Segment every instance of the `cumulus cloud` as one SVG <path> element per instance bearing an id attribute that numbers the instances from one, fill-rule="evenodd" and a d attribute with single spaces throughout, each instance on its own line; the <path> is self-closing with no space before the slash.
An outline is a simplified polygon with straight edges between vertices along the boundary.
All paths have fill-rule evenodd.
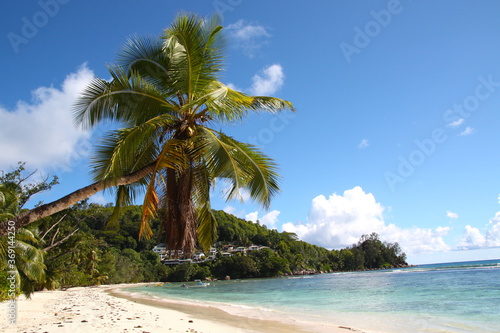
<path id="1" fill-rule="evenodd" d="M 447 211 L 446 214 L 448 218 L 452 219 L 456 219 L 460 216 L 458 214 L 450 211 Z"/>
<path id="2" fill-rule="evenodd" d="M 259 212 L 257 211 L 250 213 L 245 216 L 245 220 L 255 222 L 259 221 L 259 223 L 265 225 L 270 228 L 275 228 L 276 224 L 279 220 L 278 217 L 280 213 L 281 212 L 277 210 L 273 210 L 259 218 Z"/>
<path id="3" fill-rule="evenodd" d="M 260 96 L 267 95 L 272 95 L 281 88 L 284 82 L 285 77 L 282 66 L 278 64 L 274 64 L 265 68 L 259 73 L 253 76 L 252 81 L 252 86 L 249 91 L 254 95 Z"/>
<path id="4" fill-rule="evenodd" d="M 491 248 L 500 247 L 500 211 L 490 220 L 484 236 L 479 229 L 468 225 L 465 227 L 463 239 L 458 246 L 459 249 L 468 249 Z"/>
<path id="5" fill-rule="evenodd" d="M 481 233 L 478 228 L 473 227 L 469 225 L 466 225 L 463 240 L 459 243 L 458 247 L 461 249 L 475 249 L 479 248 L 484 247 L 486 243 L 486 239 Z"/>
<path id="6" fill-rule="evenodd" d="M 466 127 L 465 130 L 464 130 L 458 135 L 463 136 L 467 136 L 472 134 L 476 131 L 474 129 L 470 127 Z"/>
<path id="7" fill-rule="evenodd" d="M 271 37 L 266 28 L 260 25 L 248 23 L 243 20 L 240 20 L 235 23 L 228 25 L 225 29 L 229 37 L 233 40 L 234 44 L 244 52 L 244 54 L 251 58 L 255 57 L 263 46 L 268 43 L 268 38 Z"/>
<path id="8" fill-rule="evenodd" d="M 73 122 L 72 107 L 78 95 L 93 77 L 93 72 L 84 65 L 76 71 L 66 77 L 60 88 L 50 87 L 40 87 L 32 92 L 33 99 L 29 102 L 19 101 L 14 109 L 10 110 L 0 107 L 0 164 L 0 169 L 6 169 L 17 164 L 18 160 L 27 162 L 29 167 L 44 170 L 54 168 L 70 169 L 72 161 L 81 157 L 85 157 L 89 152 L 90 147 L 87 141 L 89 133 L 74 126 Z"/>
<path id="9" fill-rule="evenodd" d="M 369 145 L 369 141 L 366 139 L 362 139 L 360 143 L 358 144 L 358 148 L 361 149 L 367 148 Z"/>
<path id="10" fill-rule="evenodd" d="M 490 221 L 491 228 L 487 231 L 487 236 L 486 236 L 488 244 L 491 247 L 500 247 L 500 212 L 497 212 L 494 218 L 493 217 Z"/>
<path id="11" fill-rule="evenodd" d="M 439 227 L 435 229 L 426 229 L 416 228 L 404 229 L 392 224 L 387 224 L 384 220 L 384 207 L 376 201 L 372 193 L 366 193 L 358 186 L 344 192 L 343 195 L 333 194 L 327 198 L 322 195 L 316 197 L 312 201 L 307 223 L 303 224 L 285 223 L 282 227 L 283 231 L 296 233 L 302 240 L 328 248 L 342 248 L 356 243 L 363 234 L 377 233 L 385 240 L 389 242 L 398 242 L 407 254 L 429 253 L 449 250 L 442 237 L 446 235 L 451 228 L 445 227 Z"/>

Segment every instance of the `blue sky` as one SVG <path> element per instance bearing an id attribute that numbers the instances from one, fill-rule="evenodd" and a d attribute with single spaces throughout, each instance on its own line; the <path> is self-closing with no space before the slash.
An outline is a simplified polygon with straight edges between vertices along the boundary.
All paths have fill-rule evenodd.
<path id="1" fill-rule="evenodd" d="M 354 243 L 362 234 L 378 232 L 383 240 L 400 243 L 412 263 L 421 263 L 500 258 L 500 179 L 499 175 L 500 73 L 500 3 L 493 1 L 308 1 L 265 1 L 229 0 L 170 2 L 40 0 L 11 3 L 1 14 L 0 117 L 0 170 L 9 170 L 21 160 L 44 175 L 57 174 L 62 182 L 50 192 L 36 196 L 33 202 L 48 202 L 90 183 L 88 162 L 96 139 L 107 129 L 104 125 L 88 133 L 73 126 L 71 106 L 79 92 L 93 75 L 109 79 L 105 65 L 114 62 L 116 53 L 127 37 L 135 33 L 159 35 L 180 11 L 196 12 L 203 16 L 220 12 L 228 41 L 226 69 L 222 81 L 248 93 L 270 95 L 290 100 L 298 110 L 296 114 L 254 115 L 238 125 L 220 125 L 223 130 L 240 140 L 257 144 L 280 165 L 282 193 L 274 200 L 268 212 L 250 202 L 224 202 L 219 195 L 220 189 L 214 191 L 213 206 L 250 220 L 258 219 L 270 227 L 295 232 L 304 240 L 329 248 L 340 248 Z M 111 200 L 111 196 L 100 194 L 91 199 L 102 204 Z"/>

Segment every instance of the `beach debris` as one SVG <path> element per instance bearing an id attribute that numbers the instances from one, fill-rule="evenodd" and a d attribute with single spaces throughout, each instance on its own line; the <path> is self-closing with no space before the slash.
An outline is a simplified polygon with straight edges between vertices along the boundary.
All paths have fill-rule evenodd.
<path id="1" fill-rule="evenodd" d="M 339 328 L 344 329 L 351 330 L 349 331 L 362 332 L 358 330 L 351 327 L 343 326 L 338 326 Z"/>
<path id="2" fill-rule="evenodd" d="M 193 323 L 193 320 L 190 320 L 187 322 L 192 323 Z"/>

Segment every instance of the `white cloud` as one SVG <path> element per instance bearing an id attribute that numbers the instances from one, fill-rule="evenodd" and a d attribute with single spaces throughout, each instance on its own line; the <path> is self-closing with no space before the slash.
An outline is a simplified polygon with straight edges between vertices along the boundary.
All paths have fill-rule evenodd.
<path id="1" fill-rule="evenodd" d="M 442 227 L 438 226 L 435 230 L 435 232 L 434 232 L 436 236 L 446 236 L 449 232 L 452 229 L 449 227 Z"/>
<path id="2" fill-rule="evenodd" d="M 99 193 L 94 195 L 89 198 L 89 202 L 94 203 L 100 204 L 101 205 L 105 205 L 110 202 L 110 201 L 106 199 L 106 197 L 101 193 Z"/>
<path id="3" fill-rule="evenodd" d="M 264 36 L 268 37 L 272 36 L 266 31 L 265 27 L 259 25 L 255 25 L 247 23 L 241 19 L 233 24 L 227 25 L 226 29 L 231 35 L 239 39 L 244 40 L 249 40 L 253 38 Z"/>
<path id="4" fill-rule="evenodd" d="M 448 218 L 452 219 L 456 219 L 460 216 L 458 214 L 450 211 L 447 211 L 446 214 Z"/>
<path id="5" fill-rule="evenodd" d="M 8 110 L 0 107 L 0 165 L 0 169 L 5 169 L 15 165 L 20 161 L 26 162 L 29 168 L 47 169 L 59 167 L 67 170 L 71 168 L 71 162 L 78 158 L 88 155 L 90 147 L 87 140 L 89 133 L 74 126 L 73 121 L 72 107 L 78 95 L 93 77 L 93 72 L 84 65 L 78 69 L 78 71 L 67 76 L 59 89 L 52 87 L 40 87 L 32 92 L 33 100 L 29 102 L 19 101 L 13 110 Z"/>
<path id="6" fill-rule="evenodd" d="M 259 218 L 259 214 L 258 211 L 253 212 L 248 214 L 245 216 L 245 220 L 255 222 L 259 221 L 259 223 L 265 225 L 270 228 L 275 228 L 276 224 L 279 220 L 278 217 L 280 213 L 281 212 L 277 210 L 273 210 Z"/>
<path id="7" fill-rule="evenodd" d="M 488 228 L 483 235 L 479 229 L 468 225 L 465 227 L 464 236 L 462 240 L 457 247 L 460 249 L 468 249 L 491 248 L 500 247 L 500 211 L 495 214 L 495 215 L 489 222 Z"/>
<path id="8" fill-rule="evenodd" d="M 248 23 L 247 24 L 244 20 L 240 20 L 235 23 L 227 26 L 226 29 L 228 36 L 233 39 L 234 42 L 237 47 L 243 50 L 246 55 L 251 58 L 255 57 L 263 46 L 267 43 L 267 39 L 272 36 L 268 32 L 264 26 Z"/>
<path id="9" fill-rule="evenodd" d="M 398 242 L 404 251 L 408 254 L 424 253 L 445 251 L 450 250 L 442 238 L 451 229 L 447 227 L 439 227 L 434 230 L 417 228 L 403 229 L 393 224 L 386 224 L 383 215 L 385 208 L 375 200 L 373 194 L 364 192 L 362 188 L 358 186 L 346 191 L 342 195 L 332 194 L 327 198 L 322 195 L 316 197 L 312 201 L 307 223 L 303 224 L 285 223 L 282 227 L 283 231 L 296 233 L 302 240 L 328 248 L 342 248 L 357 243 L 362 234 L 378 233 L 383 240 L 390 242 Z"/>
<path id="10" fill-rule="evenodd" d="M 500 194 L 497 199 L 499 204 L 500 204 Z"/>
<path id="11" fill-rule="evenodd" d="M 472 227 L 470 225 L 466 225 L 463 239 L 460 244 L 459 242 L 458 248 L 463 249 L 472 249 L 484 247 L 486 243 L 486 239 L 485 238 L 481 233 L 478 228 Z"/>
<path id="12" fill-rule="evenodd" d="M 223 209 L 223 211 L 229 214 L 230 214 L 234 215 L 236 212 L 236 208 L 232 206 L 225 206 Z"/>
<path id="13" fill-rule="evenodd" d="M 245 220 L 248 221 L 257 222 L 258 218 L 258 211 L 257 211 L 249 213 L 245 216 Z"/>
<path id="14" fill-rule="evenodd" d="M 465 121 L 465 119 L 464 118 L 460 118 L 455 121 L 451 122 L 446 125 L 448 127 L 457 127 L 464 123 Z"/>
<path id="15" fill-rule="evenodd" d="M 233 184 L 228 180 L 223 178 L 222 179 L 218 179 L 218 181 L 214 190 L 219 193 L 225 198 L 229 195 L 233 188 Z M 245 202 L 251 199 L 250 191 L 248 189 L 244 188 L 240 188 L 234 199 L 237 199 L 242 202 Z"/>
<path id="16" fill-rule="evenodd" d="M 261 73 L 254 75 L 252 79 L 253 82 L 250 91 L 253 95 L 261 96 L 268 95 L 272 95 L 281 88 L 284 82 L 284 77 L 285 77 L 282 66 L 278 64 L 274 64 L 263 69 Z"/>
<path id="17" fill-rule="evenodd" d="M 231 90 L 241 91 L 241 89 L 240 89 L 235 85 L 231 83 L 227 83 L 229 84 L 226 84 L 228 88 L 233 89 Z"/>
<path id="18" fill-rule="evenodd" d="M 470 127 L 466 127 L 465 130 L 464 130 L 458 135 L 463 136 L 467 136 L 472 134 L 476 131 L 474 129 Z"/>
<path id="19" fill-rule="evenodd" d="M 369 141 L 366 139 L 362 139 L 360 143 L 358 144 L 358 148 L 361 149 L 367 148 L 369 145 Z"/>
<path id="20" fill-rule="evenodd" d="M 260 219 L 261 223 L 266 225 L 271 228 L 274 228 L 276 224 L 279 220 L 278 217 L 281 211 L 275 210 L 272 211 L 266 214 Z"/>
<path id="21" fill-rule="evenodd" d="M 249 189 L 244 188 L 239 190 L 239 194 L 241 198 L 242 201 L 245 202 L 249 201 L 251 198 L 251 194 Z"/>

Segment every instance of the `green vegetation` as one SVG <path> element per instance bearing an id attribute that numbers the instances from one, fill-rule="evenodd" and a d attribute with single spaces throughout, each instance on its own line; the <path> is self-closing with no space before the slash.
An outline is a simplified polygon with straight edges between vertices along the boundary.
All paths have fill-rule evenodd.
<path id="1" fill-rule="evenodd" d="M 271 247 L 256 251 L 224 257 L 198 264 L 187 264 L 167 266 L 160 262 L 159 256 L 151 250 L 159 241 L 153 239 L 140 241 L 138 234 L 142 210 L 140 206 L 132 206 L 124 208 L 124 214 L 118 219 L 122 228 L 111 230 L 105 226 L 115 207 L 83 203 L 37 222 L 38 235 L 44 235 L 43 240 L 38 236 L 40 246 L 34 249 L 45 252 L 41 263 L 44 268 L 44 277 L 35 284 L 21 280 L 21 286 L 32 286 L 31 291 L 43 288 L 63 288 L 108 283 L 128 283 L 152 281 L 186 281 L 196 279 L 216 278 L 221 279 L 227 277 L 238 278 L 274 277 L 289 274 L 304 274 L 342 270 L 352 270 L 389 267 L 406 264 L 397 244 L 383 244 L 376 235 L 364 236 L 360 243 L 348 249 L 330 251 L 326 249 L 297 240 L 294 234 L 270 230 L 263 226 L 242 220 L 221 211 L 212 212 L 220 219 L 218 244 L 248 245 L 252 243 Z M 18 252 L 17 260 L 31 261 L 35 264 L 40 261 Z M 152 227 L 155 234 L 159 234 L 160 222 L 153 219 Z M 54 246 L 56 239 L 63 240 L 67 235 L 71 235 L 62 242 Z"/>
<path id="2" fill-rule="evenodd" d="M 257 147 L 236 140 L 219 131 L 221 125 L 239 122 L 253 112 L 275 113 L 293 109 L 292 103 L 281 99 L 264 96 L 251 96 L 232 89 L 220 82 L 224 67 L 224 42 L 217 18 L 203 18 L 190 14 L 180 14 L 160 37 L 131 37 L 119 52 L 117 62 L 108 67 L 112 80 L 95 79 L 88 85 L 75 105 L 75 121 L 84 127 L 91 128 L 103 122 L 112 121 L 124 127 L 107 133 L 95 150 L 92 160 L 92 171 L 95 183 L 78 190 L 65 197 L 12 218 L 17 229 L 60 211 L 106 188 L 116 191 L 115 211 L 110 220 L 110 227 L 116 225 L 119 209 L 129 206 L 138 194 L 145 193 L 139 233 L 141 237 L 148 238 L 154 235 L 150 223 L 154 217 L 159 219 L 166 234 L 166 241 L 173 250 L 181 248 L 186 252 L 191 252 L 197 244 L 207 249 L 215 240 L 217 227 L 210 205 L 209 191 L 217 178 L 226 181 L 231 187 L 227 194 L 227 199 L 239 198 L 241 189 L 246 189 L 253 200 L 267 208 L 273 196 L 279 191 L 277 165 Z M 0 220 L 0 235 L 6 235 L 7 220 Z"/>
<path id="3" fill-rule="evenodd" d="M 215 260 L 168 266 L 163 264 L 157 254 L 151 251 L 163 238 L 161 223 L 158 219 L 151 219 L 151 229 L 156 238 L 140 239 L 139 233 L 142 217 L 142 206 L 128 206 L 123 208 L 116 224 L 112 225 L 107 223 L 116 210 L 112 205 L 104 206 L 84 201 L 65 210 L 40 220 L 16 231 L 15 254 L 17 293 L 29 294 L 36 290 L 92 285 L 106 283 L 110 284 L 158 281 L 183 281 L 212 278 L 223 279 L 227 276 L 234 278 L 274 277 L 283 275 L 386 268 L 406 265 L 405 256 L 398 244 L 383 243 L 376 234 L 364 235 L 357 244 L 342 250 L 330 250 L 298 240 L 295 234 L 269 229 L 264 225 L 243 220 L 222 211 L 211 211 L 218 222 L 216 244 L 219 250 L 225 245 L 242 246 L 258 245 L 266 247 L 259 250 L 222 257 L 220 251 Z M 45 181 L 23 185 L 30 176 L 23 176 L 24 165 L 20 164 L 19 168 L 7 174 L 0 173 L 0 214 L 19 213 L 25 201 L 20 199 L 54 186 L 56 180 L 49 183 Z M 8 289 L 7 274 L 8 237 L 0 237 L 0 299 L 7 298 Z"/>
<path id="4" fill-rule="evenodd" d="M 290 102 L 273 97 L 251 96 L 234 90 L 220 82 L 224 56 L 220 32 L 222 28 L 215 19 L 205 19 L 192 15 L 179 15 L 160 38 L 134 36 L 119 52 L 118 63 L 108 66 L 112 80 L 94 79 L 84 91 L 75 108 L 75 120 L 83 126 L 91 128 L 105 121 L 117 121 L 124 127 L 107 134 L 97 148 L 91 165 L 95 183 L 48 204 L 41 204 L 31 210 L 22 209 L 30 197 L 57 184 L 57 178 L 26 184 L 24 164 L 0 177 L 0 298 L 5 298 L 9 292 L 6 275 L 14 273 L 18 289 L 14 292 L 29 294 L 36 290 L 90 285 L 152 281 L 184 281 L 192 279 L 219 278 L 275 277 L 281 275 L 389 267 L 406 264 L 404 255 L 397 244 L 382 243 L 376 234 L 363 237 L 358 244 L 347 249 L 330 251 L 298 240 L 295 234 L 279 232 L 210 208 L 210 190 L 216 178 L 227 181 L 230 186 L 226 199 L 239 198 L 241 189 L 247 189 L 252 199 L 268 209 L 272 197 L 279 191 L 277 165 L 256 147 L 236 140 L 215 129 L 223 123 L 233 123 L 241 120 L 251 112 L 275 112 L 294 109 Z M 165 266 L 152 250 L 154 245 L 165 240 L 172 251 L 181 249 L 189 256 L 195 248 L 207 250 L 212 244 L 246 246 L 256 244 L 267 248 L 195 264 Z M 83 200 L 108 187 L 116 191 L 116 205 L 103 206 Z M 143 206 L 131 206 L 134 199 L 142 190 L 145 194 Z M 15 265 L 7 262 L 11 257 L 15 258 Z M 15 229 L 15 240 L 11 233 L 10 228 Z"/>

